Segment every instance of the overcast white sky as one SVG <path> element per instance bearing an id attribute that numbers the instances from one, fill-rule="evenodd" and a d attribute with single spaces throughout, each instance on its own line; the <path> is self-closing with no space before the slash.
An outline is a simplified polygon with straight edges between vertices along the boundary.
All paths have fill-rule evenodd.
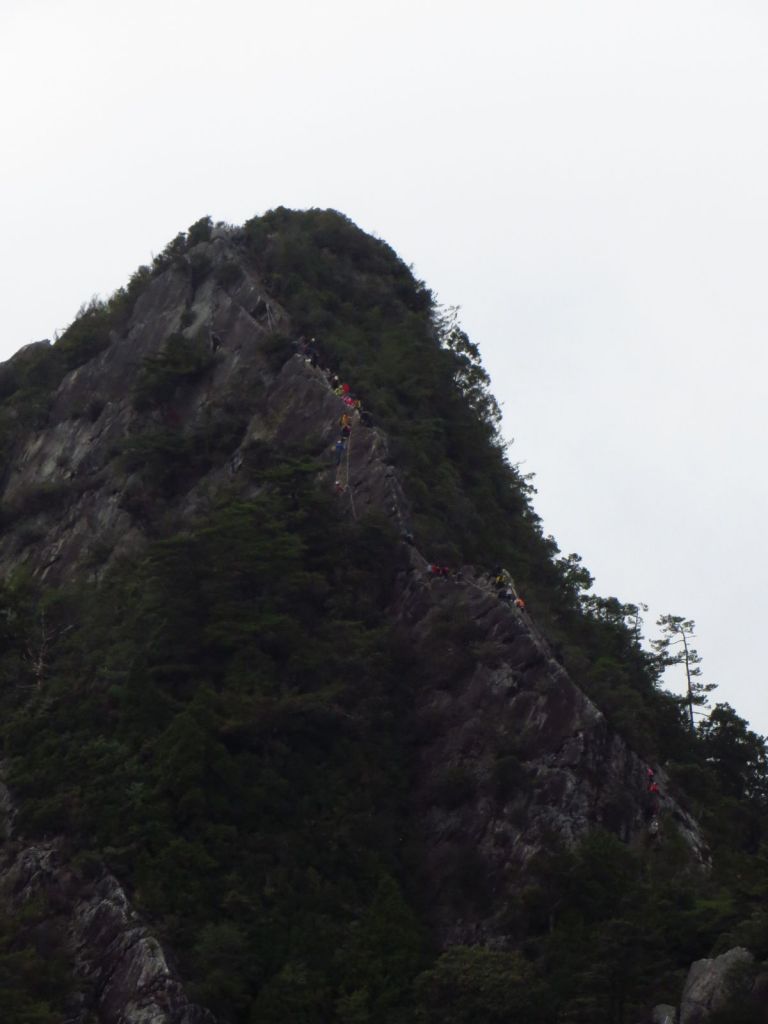
<path id="1" fill-rule="evenodd" d="M 0 196 L 3 232 L 0 358 L 65 326 L 91 294 L 109 295 L 172 237 L 204 214 L 237 223 L 277 205 L 335 207 L 387 240 L 446 304 L 461 304 L 464 327 L 481 347 L 514 444 L 513 458 L 537 474 L 537 509 L 565 552 L 578 551 L 597 579 L 597 592 L 651 604 L 650 620 L 667 611 L 696 619 L 705 677 L 760 733 L 768 733 L 763 643 L 766 609 L 768 492 L 764 468 L 767 437 L 768 5 L 753 0 L 472 0 L 322 0 L 131 0 L 3 0 L 0 10 Z"/>

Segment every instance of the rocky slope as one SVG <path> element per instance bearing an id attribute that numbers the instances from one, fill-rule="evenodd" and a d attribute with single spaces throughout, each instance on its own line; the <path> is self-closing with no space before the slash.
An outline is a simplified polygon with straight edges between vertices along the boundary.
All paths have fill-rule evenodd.
<path id="1" fill-rule="evenodd" d="M 215 1020 L 208 1012 L 190 1002 L 161 945 L 131 907 L 125 892 L 113 875 L 99 868 L 87 879 L 68 864 L 62 838 L 29 845 L 14 839 L 9 814 L 11 803 L 7 790 L 0 784 L 0 829 L 4 838 L 0 852 L 0 896 L 7 911 L 20 914 L 28 906 L 42 903 L 51 915 L 42 927 L 63 932 L 75 971 L 77 993 L 67 1013 L 68 1024 L 90 1019 L 94 1013 L 102 1024 L 211 1024 Z"/>
<path id="2" fill-rule="evenodd" d="M 445 943 L 488 943 L 503 937 L 514 895 L 525 876 L 525 866 L 534 855 L 561 842 L 569 847 L 593 827 L 604 828 L 630 843 L 651 844 L 644 763 L 608 725 L 600 710 L 575 686 L 527 615 L 500 601 L 486 580 L 474 578 L 468 568 L 461 583 L 439 580 L 427 584 L 414 580 L 404 595 L 401 614 L 415 643 L 425 642 L 447 609 L 460 609 L 462 619 L 476 627 L 475 652 L 446 687 L 425 686 L 418 700 L 421 778 L 413 799 L 430 850 L 423 881 Z M 682 834 L 698 864 L 705 864 L 708 855 L 696 822 L 668 795 L 661 799 L 665 827 Z M 487 881 L 487 905 L 463 906 L 446 880 L 456 876 L 468 850 L 472 850 L 473 870 Z M 447 784 L 460 792 L 440 800 Z M 661 774 L 662 793 L 668 782 Z"/>
<path id="3" fill-rule="evenodd" d="M 274 361 L 274 331 L 291 328 L 285 312 L 273 301 L 225 231 L 192 251 L 214 269 L 241 262 L 243 274 L 231 288 L 217 283 L 214 272 L 195 284 L 184 270 L 172 267 L 152 279 L 137 301 L 126 329 L 95 357 L 62 378 L 43 426 L 19 437 L 3 470 L 0 498 L 6 525 L 0 539 L 0 566 L 5 575 L 21 566 L 47 582 L 99 577 L 119 556 L 139 550 L 162 526 L 203 512 L 223 489 L 255 492 L 248 465 L 265 440 L 286 452 L 309 449 L 329 467 L 318 474 L 318 486 L 334 489 L 333 447 L 343 406 L 322 371 L 299 356 Z M 446 661 L 427 670 L 417 699 L 412 732 L 420 753 L 411 809 L 429 853 L 423 867 L 423 889 L 440 943 L 505 943 L 510 908 L 532 856 L 558 841 L 570 844 L 598 825 L 633 843 L 649 843 L 645 767 L 568 676 L 528 616 L 501 602 L 488 581 L 467 566 L 459 579 L 429 579 L 426 558 L 409 543 L 410 510 L 383 431 L 357 423 L 354 429 L 338 500 L 353 519 L 373 510 L 384 513 L 399 529 L 399 574 L 390 612 L 415 652 L 446 635 Z M 159 946 L 133 914 L 117 881 L 105 874 L 86 885 L 68 869 L 58 840 L 32 847 L 7 834 L 0 869 L 0 886 L 13 905 L 41 890 L 61 894 L 80 974 L 99 995 L 90 1005 L 103 1021 L 197 1022 L 207 1017 L 188 1003 Z M 175 331 L 197 341 L 209 353 L 204 366 L 156 408 L 136 408 L 135 382 L 147 360 L 157 359 Z M 226 450 L 214 446 L 170 487 L 149 483 L 126 455 L 126 447 L 148 435 L 190 439 L 198 454 L 223 423 L 233 433 Z M 698 864 L 706 863 L 707 852 L 697 825 L 671 797 L 661 772 L 663 828 L 680 831 Z M 451 883 L 470 849 L 474 871 L 486 879 L 486 901 L 463 903 Z"/>

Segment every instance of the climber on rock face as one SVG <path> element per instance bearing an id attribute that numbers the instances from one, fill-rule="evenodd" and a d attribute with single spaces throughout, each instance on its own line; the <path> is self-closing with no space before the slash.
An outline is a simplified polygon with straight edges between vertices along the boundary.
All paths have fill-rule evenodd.
<path id="1" fill-rule="evenodd" d="M 525 613 L 526 609 L 526 605 L 524 599 L 518 596 L 514 601 L 514 605 L 521 613 Z"/>
<path id="2" fill-rule="evenodd" d="M 661 796 L 659 787 L 651 773 L 648 777 L 648 784 L 647 788 L 648 796 L 648 806 L 647 813 L 651 819 L 657 818 L 660 808 L 660 800 Z"/>
<path id="3" fill-rule="evenodd" d="M 340 438 L 336 443 L 335 448 L 335 465 L 339 466 L 341 462 L 345 449 L 345 444 L 344 440 Z"/>
<path id="4" fill-rule="evenodd" d="M 508 570 L 499 567 L 495 572 L 494 577 L 494 582 L 497 587 L 501 588 L 510 587 L 512 584 L 512 577 Z"/>

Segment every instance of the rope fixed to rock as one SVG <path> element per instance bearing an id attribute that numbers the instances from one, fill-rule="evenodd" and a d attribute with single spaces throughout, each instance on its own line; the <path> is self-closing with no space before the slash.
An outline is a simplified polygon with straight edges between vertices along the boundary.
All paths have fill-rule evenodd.
<path id="1" fill-rule="evenodd" d="M 356 510 L 353 491 L 349 484 L 350 478 L 350 466 L 352 435 L 351 427 L 349 433 L 341 440 L 344 445 L 345 457 L 342 456 L 339 461 L 335 483 L 336 493 L 341 494 L 347 492 L 349 496 L 352 515 L 354 520 L 357 521 Z"/>
<path id="2" fill-rule="evenodd" d="M 357 518 L 353 490 L 349 485 L 350 473 L 350 463 L 352 439 L 352 432 L 350 429 L 350 433 L 347 439 L 346 464 L 346 480 L 345 489 L 349 492 L 350 503 L 353 519 L 357 522 Z"/>

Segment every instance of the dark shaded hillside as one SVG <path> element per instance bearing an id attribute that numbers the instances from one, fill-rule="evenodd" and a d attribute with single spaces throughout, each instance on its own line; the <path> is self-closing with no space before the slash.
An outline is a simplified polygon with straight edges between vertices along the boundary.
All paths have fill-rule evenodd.
<path id="1" fill-rule="evenodd" d="M 104 984 L 113 966 L 67 944 L 65 921 L 113 886 L 105 864 L 161 939 L 192 998 L 230 1022 L 631 1021 L 649 1001 L 676 998 L 685 967 L 727 937 L 768 955 L 768 932 L 761 919 L 764 749 L 729 708 L 692 738 L 676 701 L 659 688 L 659 665 L 641 647 L 631 605 L 584 596 L 589 577 L 575 556 L 561 559 L 530 506 L 531 488 L 507 459 L 478 351 L 457 327 L 439 319 L 430 296 L 392 251 L 334 212 L 277 210 L 235 231 L 198 222 L 106 305 L 92 305 L 55 345 L 29 347 L 0 369 L 0 426 L 4 439 L 0 695 L 5 776 L 18 809 L 2 849 L 0 889 L 15 916 L 35 894 L 38 920 L 16 924 L 29 960 L 56 948 L 91 994 L 75 1005 L 57 977 L 46 981 L 47 1013 L 70 998 L 70 1020 L 129 1020 L 140 994 L 146 1020 L 192 1023 L 206 1019 L 179 996 L 141 990 L 142 961 L 122 986 Z M 349 381 L 376 425 L 355 421 L 341 494 L 334 489 L 333 453 L 342 405 L 321 366 Z M 664 759 L 661 840 L 649 835 L 644 758 Z M 501 602 L 483 571 L 506 564 L 529 601 L 528 617 Z M 18 869 L 53 850 L 56 864 L 33 891 Z M 690 810 L 709 818 L 716 857 L 712 873 L 701 872 L 707 856 Z M 318 338 L 320 368 L 294 354 L 298 335 Z M 428 560 L 464 567 L 462 578 L 430 580 Z"/>

